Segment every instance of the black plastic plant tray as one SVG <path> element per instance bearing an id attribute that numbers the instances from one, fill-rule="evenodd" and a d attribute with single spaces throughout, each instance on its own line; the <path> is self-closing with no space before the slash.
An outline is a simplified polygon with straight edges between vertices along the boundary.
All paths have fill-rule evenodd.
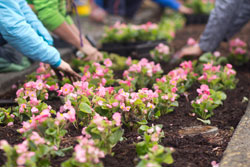
<path id="1" fill-rule="evenodd" d="M 101 51 L 105 51 L 110 53 L 114 53 L 118 54 L 122 56 L 126 56 L 126 57 L 130 56 L 133 58 L 139 59 L 143 58 L 139 55 L 142 55 L 147 58 L 147 57 L 151 55 L 149 54 L 150 50 L 154 49 L 159 43 L 163 43 L 166 44 L 168 43 L 164 40 L 159 40 L 155 41 L 138 42 L 128 43 L 107 43 L 102 45 Z"/>
<path id="2" fill-rule="evenodd" d="M 209 16 L 208 14 L 193 14 L 191 15 L 185 15 L 186 21 L 186 25 L 195 24 L 206 24 L 208 22 Z"/>

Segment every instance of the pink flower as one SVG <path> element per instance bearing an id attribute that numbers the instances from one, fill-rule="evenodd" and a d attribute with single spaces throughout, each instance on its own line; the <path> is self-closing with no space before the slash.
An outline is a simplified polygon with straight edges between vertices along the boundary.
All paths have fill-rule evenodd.
<path id="1" fill-rule="evenodd" d="M 31 112 L 34 113 L 38 113 L 39 111 L 36 107 L 32 107 Z"/>
<path id="2" fill-rule="evenodd" d="M 104 65 L 107 67 L 111 67 L 112 65 L 112 61 L 109 59 L 105 59 L 104 61 Z"/>
<path id="3" fill-rule="evenodd" d="M 71 122 L 74 122 L 76 120 L 75 113 L 75 109 L 73 108 L 71 108 L 68 112 L 63 114 L 64 117 Z"/>
<path id="4" fill-rule="evenodd" d="M 117 112 L 115 113 L 114 113 L 112 117 L 116 123 L 116 126 L 120 126 L 121 124 L 121 114 Z"/>
<path id="5" fill-rule="evenodd" d="M 208 85 L 203 84 L 203 85 L 200 86 L 200 89 L 197 89 L 197 91 L 199 94 L 200 95 L 205 94 L 210 95 L 210 91 Z"/>
<path id="6" fill-rule="evenodd" d="M 220 55 L 221 55 L 219 51 L 215 51 L 214 54 L 215 57 L 220 57 Z"/>
<path id="7" fill-rule="evenodd" d="M 189 38 L 187 42 L 187 45 L 192 46 L 196 44 L 197 43 L 193 38 Z"/>
<path id="8" fill-rule="evenodd" d="M 126 61 L 126 65 L 129 66 L 132 64 L 132 60 L 131 57 L 128 57 Z"/>
<path id="9" fill-rule="evenodd" d="M 66 83 L 61 89 L 61 90 L 63 94 L 63 95 L 67 95 L 73 92 L 74 88 L 71 84 Z"/>
<path id="10" fill-rule="evenodd" d="M 3 149 L 4 147 L 9 145 L 7 141 L 5 140 L 0 140 L 0 149 Z"/>
<path id="11" fill-rule="evenodd" d="M 116 102 L 112 103 L 113 108 L 114 107 L 116 107 L 120 104 L 117 102 Z"/>
<path id="12" fill-rule="evenodd" d="M 12 126 L 13 124 L 13 122 L 10 122 L 6 125 L 8 126 Z"/>
<path id="13" fill-rule="evenodd" d="M 26 103 L 25 105 L 24 103 L 20 105 L 19 112 L 22 113 L 23 113 L 25 108 L 26 108 Z"/>
<path id="14" fill-rule="evenodd" d="M 40 136 L 38 133 L 33 131 L 31 137 L 30 135 L 30 140 L 31 140 L 37 145 L 46 143 L 45 142 L 45 140 L 41 137 Z"/>

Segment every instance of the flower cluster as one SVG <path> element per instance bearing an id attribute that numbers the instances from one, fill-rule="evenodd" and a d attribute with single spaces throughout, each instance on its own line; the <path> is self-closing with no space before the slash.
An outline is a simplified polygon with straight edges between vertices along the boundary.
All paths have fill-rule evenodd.
<path id="1" fill-rule="evenodd" d="M 143 141 L 140 142 L 136 144 L 136 151 L 138 155 L 139 155 L 141 160 L 137 166 L 138 167 L 148 166 L 150 165 L 157 166 L 161 166 L 162 163 L 166 163 L 169 164 L 173 163 L 173 159 L 171 155 L 171 151 L 172 152 L 170 148 L 166 148 L 159 144 L 160 140 L 160 139 L 164 137 L 164 133 L 162 130 L 162 125 L 152 125 L 152 127 L 149 127 L 145 125 L 142 125 L 139 129 L 139 133 L 143 134 Z M 139 139 L 141 138 L 139 135 Z"/>
<path id="2" fill-rule="evenodd" d="M 21 143 L 13 146 L 9 145 L 7 141 L 4 140 L 0 141 L 0 149 L 4 150 L 7 160 L 6 165 L 8 166 L 19 167 L 23 166 L 32 167 L 46 166 L 50 166 L 50 157 L 56 153 L 57 151 L 57 147 L 55 146 L 49 146 L 48 144 L 49 142 L 45 139 L 40 136 L 37 132 L 33 132 Z M 59 155 L 58 153 L 55 155 Z"/>
<path id="3" fill-rule="evenodd" d="M 14 119 L 16 117 L 13 113 L 12 115 L 11 108 L 6 109 L 4 108 L 0 108 L 0 125 L 2 125 L 2 124 L 10 126 L 13 125 Z"/>
<path id="4" fill-rule="evenodd" d="M 160 77 L 160 76 L 163 72 L 161 68 L 160 64 L 156 64 L 153 62 L 149 62 L 147 59 L 143 58 L 136 64 L 132 64 L 129 68 L 129 69 L 124 71 L 123 76 L 125 80 L 130 82 L 134 85 L 139 89 L 147 87 L 150 83 L 152 85 L 154 82 L 156 78 Z"/>
<path id="5" fill-rule="evenodd" d="M 101 167 L 103 166 L 101 162 L 100 163 L 100 158 L 104 158 L 105 157 L 105 153 L 95 146 L 95 143 L 93 139 L 90 139 L 86 137 L 81 137 L 78 137 L 78 141 L 80 143 L 76 145 L 74 149 L 75 153 L 74 151 L 73 157 L 66 161 L 62 163 L 62 167 L 91 167 L 89 166 Z"/>
<path id="6" fill-rule="evenodd" d="M 203 64 L 203 72 L 201 76 L 198 79 L 200 83 L 209 85 L 210 88 L 216 90 L 227 89 L 231 89 L 235 88 L 236 84 L 236 78 L 235 80 L 236 72 L 236 71 L 232 69 L 232 65 L 230 64 L 225 65 L 227 66 L 222 66 L 220 65 L 214 66 L 212 61 L 212 63 Z"/>
<path id="7" fill-rule="evenodd" d="M 30 82 L 30 80 L 36 81 L 37 80 L 41 80 L 46 84 L 47 84 L 49 90 L 51 91 L 55 91 L 59 89 L 59 85 L 58 84 L 59 80 L 56 75 L 54 70 L 52 69 L 51 69 L 50 65 L 42 63 L 40 63 L 39 66 L 39 68 L 37 68 L 36 73 L 31 74 L 27 76 L 27 78 Z M 64 76 L 62 72 L 61 74 L 63 76 Z"/>
<path id="8" fill-rule="evenodd" d="M 95 86 L 96 87 L 101 85 L 104 86 L 112 85 L 114 81 L 113 76 L 113 72 L 110 68 L 112 65 L 112 61 L 109 59 L 105 59 L 104 62 L 104 66 L 98 63 L 93 63 L 89 65 L 83 66 L 85 67 L 80 67 L 80 69 L 83 74 L 82 78 L 80 79 L 84 82 L 88 82 L 91 86 Z"/>
<path id="9" fill-rule="evenodd" d="M 170 58 L 170 50 L 169 46 L 166 45 L 162 43 L 161 43 L 157 45 L 153 51 L 152 49 L 150 53 L 152 58 L 155 62 L 160 62 L 165 61 L 163 62 L 168 62 Z"/>
<path id="10" fill-rule="evenodd" d="M 105 153 L 111 154 L 112 153 L 112 149 L 122 137 L 123 135 L 123 131 L 121 127 L 121 117 L 120 113 L 114 113 L 112 117 L 114 119 L 111 121 L 106 118 L 108 117 L 103 117 L 96 113 L 96 114 L 93 118 L 90 123 L 87 127 L 83 128 L 82 133 L 84 136 L 89 137 L 91 136 L 94 141 L 96 147 L 97 147 Z"/>
<path id="11" fill-rule="evenodd" d="M 149 22 L 145 24 L 140 25 L 126 24 L 118 22 L 113 25 L 115 26 L 107 27 L 105 28 L 105 32 L 101 41 L 102 41 L 103 44 L 110 43 L 119 43 L 140 42 L 144 41 L 165 40 L 171 40 L 174 38 L 176 29 L 178 29 L 184 25 L 184 19 L 179 15 L 174 15 L 174 16 L 163 18 L 159 24 L 156 24 Z"/>
<path id="12" fill-rule="evenodd" d="M 215 0 L 191 0 L 193 1 L 188 1 L 185 5 L 188 7 L 192 8 L 195 14 L 209 14 L 213 9 L 215 4 Z"/>
<path id="13" fill-rule="evenodd" d="M 208 85 L 204 85 L 204 84 L 198 89 L 197 90 L 198 96 L 195 100 L 191 102 L 193 108 L 193 112 L 203 119 L 204 120 L 208 119 L 209 118 L 213 115 L 213 110 L 218 107 L 218 106 L 223 104 L 222 101 L 226 99 L 226 94 L 220 91 L 216 91 L 212 89 L 209 89 Z"/>
<path id="14" fill-rule="evenodd" d="M 247 62 L 248 62 L 249 58 L 247 55 L 247 44 L 243 41 L 238 38 L 235 39 L 230 41 L 229 46 L 229 48 L 230 54 L 228 58 L 230 62 L 231 63 L 235 65 L 242 65 Z"/>

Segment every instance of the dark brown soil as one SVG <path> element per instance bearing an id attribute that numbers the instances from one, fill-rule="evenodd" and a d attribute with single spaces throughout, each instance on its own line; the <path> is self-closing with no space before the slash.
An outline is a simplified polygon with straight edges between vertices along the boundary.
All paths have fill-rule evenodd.
<path id="1" fill-rule="evenodd" d="M 223 105 L 215 110 L 215 114 L 211 119 L 212 125 L 218 127 L 219 129 L 218 133 L 206 136 L 199 135 L 192 137 L 183 137 L 178 134 L 178 130 L 184 127 L 188 127 L 198 125 L 202 125 L 202 123 L 190 115 L 191 108 L 190 101 L 194 99 L 197 95 L 196 90 L 200 85 L 195 83 L 189 91 L 188 100 L 183 95 L 179 100 L 180 106 L 173 112 L 167 115 L 163 116 L 160 119 L 150 122 L 154 124 L 163 124 L 164 126 L 165 137 L 162 141 L 162 145 L 172 147 L 176 150 L 173 154 L 175 162 L 170 167 L 210 167 L 211 161 L 220 161 L 233 132 L 245 111 L 248 103 L 242 103 L 243 96 L 249 98 L 250 92 L 250 62 L 248 64 L 237 69 L 237 78 L 240 79 L 236 89 L 226 91 L 227 99 Z M 132 167 L 136 166 L 138 159 L 135 150 L 134 142 L 137 142 L 136 137 L 139 135 L 135 132 L 125 131 L 125 140 L 119 143 L 113 148 L 114 156 L 108 155 L 102 160 L 105 167 Z M 176 38 L 173 42 L 173 47 L 178 50 L 185 45 L 188 38 L 191 37 L 197 38 L 201 33 L 204 27 L 201 25 L 197 25 L 193 26 L 189 26 L 178 32 Z M 12 144 L 20 143 L 22 140 L 19 135 L 15 130 L 19 128 L 20 124 L 13 127 L 0 127 L 0 139 L 6 139 Z M 67 136 L 62 140 L 62 147 L 74 146 L 76 143 L 75 137 L 81 134 L 79 130 L 78 131 L 73 127 L 69 127 Z M 250 47 L 250 39 L 248 35 L 249 33 L 250 23 L 237 36 L 247 42 Z M 72 152 L 68 152 L 64 158 L 57 157 L 52 160 L 53 166 L 59 167 L 61 163 L 71 156 Z M 223 55 L 228 54 L 227 48 L 227 44 L 222 44 L 219 49 Z M 4 160 L 3 152 L 0 151 L 0 165 L 2 165 L 5 159 Z M 58 109 L 60 104 L 53 101 L 49 103 Z M 167 71 L 173 67 L 170 66 L 163 66 L 164 70 Z"/>

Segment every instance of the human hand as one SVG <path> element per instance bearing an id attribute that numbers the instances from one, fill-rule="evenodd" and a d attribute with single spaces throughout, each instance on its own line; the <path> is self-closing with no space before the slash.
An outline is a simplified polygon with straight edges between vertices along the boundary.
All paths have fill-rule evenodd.
<path id="1" fill-rule="evenodd" d="M 67 75 L 72 82 L 77 81 L 81 79 L 81 76 L 74 71 L 68 63 L 63 60 L 62 60 L 60 65 L 55 69 L 56 75 L 60 78 L 58 79 L 62 79 L 62 76 L 59 71 L 61 71 Z"/>
<path id="2" fill-rule="evenodd" d="M 170 64 L 174 64 L 178 62 L 182 57 L 189 56 L 199 56 L 202 52 L 201 47 L 200 49 L 199 45 L 192 45 L 194 46 L 189 46 L 185 47 L 181 50 L 175 53 L 171 59 L 170 62 Z"/>
<path id="3" fill-rule="evenodd" d="M 179 12 L 185 14 L 193 14 L 193 10 L 182 5 L 181 5 L 179 9 Z"/>
<path id="4" fill-rule="evenodd" d="M 102 53 L 97 50 L 97 49 L 90 45 L 87 44 L 86 43 L 82 49 L 82 52 L 87 55 L 85 59 L 83 60 L 90 61 L 99 61 L 103 59 L 103 57 Z"/>

